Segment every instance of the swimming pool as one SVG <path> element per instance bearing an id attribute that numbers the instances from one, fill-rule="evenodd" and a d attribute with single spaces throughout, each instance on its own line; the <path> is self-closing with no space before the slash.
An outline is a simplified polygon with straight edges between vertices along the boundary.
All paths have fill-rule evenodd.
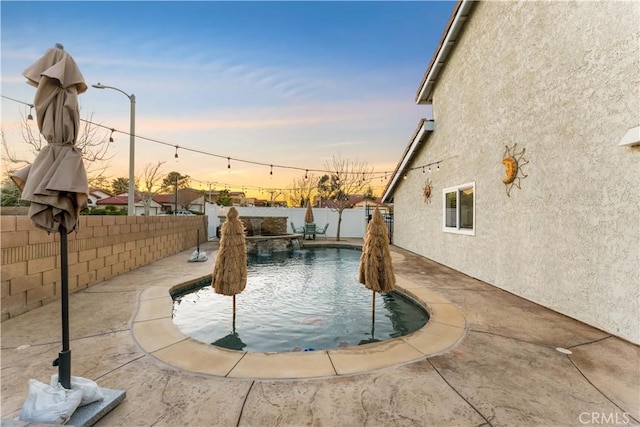
<path id="1" fill-rule="evenodd" d="M 356 281 L 361 251 L 351 248 L 314 248 L 293 251 L 249 256 L 247 288 L 236 296 L 237 308 L 235 323 L 232 313 L 232 298 L 215 294 L 208 278 L 173 295 L 173 322 L 182 333 L 200 341 L 235 350 L 262 352 L 283 352 L 333 349 L 386 340 L 408 334 L 423 327 L 430 318 L 426 310 L 398 292 L 376 296 L 375 317 L 372 313 L 372 292 Z"/>

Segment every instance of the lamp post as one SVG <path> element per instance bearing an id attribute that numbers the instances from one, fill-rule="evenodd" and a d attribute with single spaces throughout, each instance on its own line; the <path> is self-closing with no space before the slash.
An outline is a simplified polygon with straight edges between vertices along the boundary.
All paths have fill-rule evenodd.
<path id="1" fill-rule="evenodd" d="M 118 88 L 97 83 L 91 86 L 97 89 L 110 89 L 115 90 L 125 95 L 130 101 L 130 144 L 129 167 L 129 185 L 128 196 L 127 215 L 131 216 L 135 216 L 135 208 L 134 204 L 135 196 L 135 188 L 134 183 L 135 179 L 134 175 L 135 155 L 135 94 L 130 95 Z"/>

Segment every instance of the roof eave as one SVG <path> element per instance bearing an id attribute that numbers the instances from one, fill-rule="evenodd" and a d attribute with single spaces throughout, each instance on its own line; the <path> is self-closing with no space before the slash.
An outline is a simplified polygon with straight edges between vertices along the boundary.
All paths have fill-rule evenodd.
<path id="1" fill-rule="evenodd" d="M 427 137 L 434 129 L 434 121 L 422 118 L 420 121 L 413 135 L 391 177 L 388 184 L 383 193 L 382 199 L 382 203 L 390 203 L 394 191 L 400 181 L 400 177 L 404 175 L 408 168 L 410 163 Z"/>
<path id="2" fill-rule="evenodd" d="M 416 104 L 431 104 L 432 100 L 433 90 L 439 74 L 446 62 L 447 58 L 454 47 L 468 17 L 477 1 L 467 0 L 460 0 L 456 5 L 441 38 L 440 42 L 434 54 L 423 78 L 416 95 Z"/>

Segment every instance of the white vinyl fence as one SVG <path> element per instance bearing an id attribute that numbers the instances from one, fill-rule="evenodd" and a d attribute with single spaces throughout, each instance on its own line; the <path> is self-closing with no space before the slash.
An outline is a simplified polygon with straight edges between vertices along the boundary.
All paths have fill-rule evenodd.
<path id="1" fill-rule="evenodd" d="M 253 216 L 264 217 L 287 217 L 287 231 L 291 234 L 291 221 L 297 227 L 303 227 L 306 208 L 260 207 L 240 207 L 236 206 L 240 217 L 249 217 Z M 365 208 L 345 209 L 342 215 L 341 232 L 340 237 L 363 238 L 367 227 Z M 314 222 L 318 228 L 324 228 L 325 224 L 329 224 L 327 231 L 327 239 L 336 238 L 338 219 L 338 213 L 330 210 L 329 208 L 313 208 Z M 216 229 L 220 222 L 219 217 L 225 217 L 228 211 L 228 207 L 219 206 L 214 204 L 207 203 L 205 207 L 205 214 L 208 215 L 208 235 L 210 239 L 216 236 Z"/>

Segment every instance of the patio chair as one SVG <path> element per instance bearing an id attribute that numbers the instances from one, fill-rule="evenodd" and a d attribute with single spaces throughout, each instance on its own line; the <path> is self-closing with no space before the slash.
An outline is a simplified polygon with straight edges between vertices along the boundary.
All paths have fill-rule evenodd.
<path id="1" fill-rule="evenodd" d="M 305 229 L 302 227 L 296 227 L 293 222 L 290 222 L 293 232 L 294 233 L 299 233 L 304 234 Z"/>
<path id="2" fill-rule="evenodd" d="M 304 239 L 311 239 L 315 240 L 316 234 L 316 224 L 314 223 L 305 223 L 304 232 Z"/>
<path id="3" fill-rule="evenodd" d="M 318 235 L 323 235 L 326 241 L 327 237 L 327 234 L 326 234 L 329 224 L 328 222 L 324 227 L 325 228 L 319 229 L 321 228 L 316 229 L 315 234 Z"/>

